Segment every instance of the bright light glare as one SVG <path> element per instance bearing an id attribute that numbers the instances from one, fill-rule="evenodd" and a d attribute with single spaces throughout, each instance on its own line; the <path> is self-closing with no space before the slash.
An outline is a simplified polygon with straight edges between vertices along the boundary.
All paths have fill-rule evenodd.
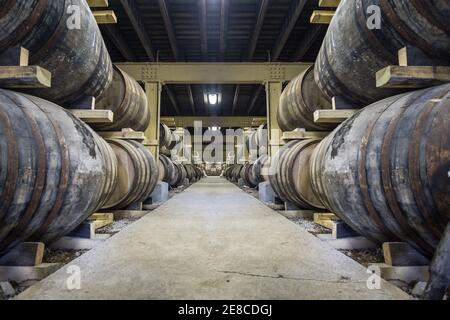
<path id="1" fill-rule="evenodd" d="M 216 105 L 218 102 L 218 94 L 208 94 L 208 98 L 209 104 L 214 105 Z"/>

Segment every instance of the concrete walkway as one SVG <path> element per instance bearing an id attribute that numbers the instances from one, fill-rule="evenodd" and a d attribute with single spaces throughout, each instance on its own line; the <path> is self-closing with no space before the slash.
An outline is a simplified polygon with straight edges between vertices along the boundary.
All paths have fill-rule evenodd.
<path id="1" fill-rule="evenodd" d="M 207 178 L 191 187 L 129 227 L 21 294 L 18 299 L 408 299 L 409 295 L 384 281 L 381 290 L 369 290 L 366 285 L 368 275 L 363 267 L 264 205 L 232 184 L 221 178 Z M 69 276 L 66 269 L 73 264 L 81 268 L 81 290 L 68 291 L 66 283 Z"/>

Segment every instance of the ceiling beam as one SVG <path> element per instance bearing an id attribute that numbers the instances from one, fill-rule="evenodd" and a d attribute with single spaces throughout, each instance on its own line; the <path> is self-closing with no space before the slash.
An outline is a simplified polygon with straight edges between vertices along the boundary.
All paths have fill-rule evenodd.
<path id="1" fill-rule="evenodd" d="M 229 0 L 221 0 L 220 22 L 220 37 L 219 52 L 220 52 L 219 56 L 219 60 L 224 61 L 226 53 L 227 37 L 228 26 L 229 8 Z"/>
<path id="2" fill-rule="evenodd" d="M 133 27 L 138 36 L 143 47 L 150 61 L 155 61 L 155 55 L 151 41 L 141 17 L 139 13 L 139 9 L 137 7 L 136 1 L 132 0 L 120 0 L 123 7 L 130 20 Z"/>
<path id="3" fill-rule="evenodd" d="M 240 92 L 240 87 L 241 86 L 237 85 L 235 91 L 233 100 L 232 111 L 232 115 L 234 115 L 235 114 L 238 101 Z"/>
<path id="4" fill-rule="evenodd" d="M 273 61 L 277 61 L 283 50 L 286 44 L 286 43 L 290 36 L 292 31 L 296 24 L 308 0 L 292 0 L 290 7 L 283 26 L 279 34 L 274 47 L 271 52 L 271 58 Z"/>
<path id="5" fill-rule="evenodd" d="M 254 56 L 255 51 L 264 22 L 268 7 L 269 0 L 262 0 L 259 9 L 257 19 L 254 30 L 250 41 L 249 48 L 248 52 L 246 57 L 248 61 L 252 61 Z M 235 90 L 235 99 L 233 102 L 233 111 L 232 115 L 234 115 L 236 108 L 235 103 L 237 103 L 238 98 L 240 90 L 239 84 Z M 253 106 L 249 104 L 249 108 L 253 108 Z"/>
<path id="6" fill-rule="evenodd" d="M 247 60 L 250 61 L 252 60 L 255 52 L 258 41 L 263 25 L 265 17 L 267 12 L 269 1 L 270 0 L 262 0 L 259 8 L 257 20 L 256 22 L 254 31 L 252 35 L 247 56 Z"/>
<path id="7" fill-rule="evenodd" d="M 258 99 L 263 90 L 264 86 L 263 85 L 259 85 L 257 89 L 254 92 L 250 101 L 250 102 L 248 110 L 248 115 L 250 115 L 252 113 Z"/>
<path id="8" fill-rule="evenodd" d="M 304 35 L 292 58 L 294 62 L 295 61 L 299 61 L 303 59 L 306 54 L 311 48 L 317 40 L 320 35 L 327 29 L 327 26 L 321 25 L 311 25 L 307 32 Z"/>
<path id="9" fill-rule="evenodd" d="M 168 97 L 172 104 L 174 109 L 175 110 L 177 115 L 180 115 L 181 113 L 179 108 L 178 105 L 176 98 L 169 86 L 165 85 L 164 84 L 164 88 Z"/>
<path id="10" fill-rule="evenodd" d="M 108 37 L 121 54 L 126 60 L 127 61 L 134 61 L 136 60 L 134 55 L 128 46 L 120 31 L 117 27 L 116 25 L 110 24 L 104 24 L 106 25 L 101 25 L 100 28 Z"/>
<path id="11" fill-rule="evenodd" d="M 292 0 L 286 17 L 282 28 L 278 36 L 274 46 L 271 52 L 271 61 L 277 61 L 279 58 L 290 36 L 292 31 L 296 24 L 308 0 Z M 255 90 L 250 103 L 248 110 L 248 115 L 252 112 L 259 97 L 259 93 L 260 95 L 263 90 L 263 86 L 259 86 L 257 90 Z"/>
<path id="12" fill-rule="evenodd" d="M 207 61 L 208 59 L 208 52 L 207 31 L 207 13 L 206 0 L 198 0 L 199 17 L 200 27 L 200 34 L 201 44 L 200 44 L 202 56 L 203 56 L 203 60 Z"/>
<path id="13" fill-rule="evenodd" d="M 160 10 L 163 17 L 164 25 L 165 23 L 165 28 L 169 38 L 169 40 L 173 55 L 176 61 L 179 61 L 181 58 L 181 54 L 178 47 L 177 40 L 174 29 L 172 21 L 170 16 L 170 12 L 166 0 L 158 0 Z M 193 114 L 195 115 L 195 105 L 192 93 L 192 89 L 189 84 L 187 87 L 188 92 L 188 96 Z M 178 108 L 178 106 L 174 104 L 174 108 Z M 174 101 L 173 98 L 169 100 Z"/>
<path id="14" fill-rule="evenodd" d="M 175 60 L 180 60 L 180 55 L 174 30 L 169 11 L 167 5 L 166 0 L 158 0 L 159 6 L 164 22 L 166 31 L 168 35 L 171 47 Z"/>
<path id="15" fill-rule="evenodd" d="M 191 107 L 192 113 L 194 116 L 196 115 L 196 111 L 194 99 L 192 88 L 192 86 L 190 85 L 187 86 L 189 100 Z"/>
<path id="16" fill-rule="evenodd" d="M 161 82 L 167 84 L 210 84 L 214 85 L 223 84 L 262 84 L 268 82 L 282 82 L 289 81 L 308 68 L 313 64 L 309 63 L 285 63 L 279 62 L 275 63 L 259 62 L 206 62 L 194 63 L 182 62 L 176 63 L 172 62 L 168 63 L 161 62 L 157 63 L 140 62 L 138 63 L 116 63 L 116 65 L 133 77 L 138 81 L 148 81 Z"/>

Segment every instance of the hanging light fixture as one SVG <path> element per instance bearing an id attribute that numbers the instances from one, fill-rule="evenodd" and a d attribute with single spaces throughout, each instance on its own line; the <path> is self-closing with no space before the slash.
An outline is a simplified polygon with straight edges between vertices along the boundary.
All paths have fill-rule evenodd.
<path id="1" fill-rule="evenodd" d="M 212 105 L 216 105 L 218 102 L 218 94 L 216 93 L 209 93 L 208 96 L 208 103 Z"/>

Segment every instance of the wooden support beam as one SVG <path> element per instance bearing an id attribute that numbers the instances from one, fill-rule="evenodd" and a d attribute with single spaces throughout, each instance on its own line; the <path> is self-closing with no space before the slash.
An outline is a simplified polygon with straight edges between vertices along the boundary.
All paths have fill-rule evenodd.
<path id="1" fill-rule="evenodd" d="M 450 82 L 450 67 L 444 66 L 389 66 L 376 73 L 376 84 L 378 88 L 390 88 L 413 89 L 419 89 L 439 85 Z"/>
<path id="2" fill-rule="evenodd" d="M 117 17 L 114 11 L 112 10 L 100 10 L 98 11 L 93 11 L 94 18 L 96 19 L 98 25 L 99 24 L 115 24 L 118 22 Z"/>
<path id="3" fill-rule="evenodd" d="M 92 8 L 103 7 L 108 7 L 109 5 L 109 1 L 107 0 L 87 0 L 88 5 Z"/>
<path id="4" fill-rule="evenodd" d="M 419 252 L 407 243 L 403 242 L 387 242 L 382 245 L 385 263 L 392 266 L 427 266 L 430 264 L 430 260 L 425 257 Z"/>
<path id="5" fill-rule="evenodd" d="M 98 132 L 99 135 L 105 139 L 116 139 L 131 140 L 144 141 L 146 137 L 144 133 L 142 132 L 138 132 L 131 129 L 122 129 L 122 131 L 112 132 Z"/>
<path id="6" fill-rule="evenodd" d="M 318 139 L 322 139 L 326 137 L 329 133 L 330 132 L 325 132 L 307 131 L 304 129 L 296 129 L 296 130 L 289 132 L 284 132 L 282 138 L 282 140 L 287 140 L 285 141 L 294 140 L 301 140 Z"/>
<path id="7" fill-rule="evenodd" d="M 15 66 L 0 66 L 0 87 L 5 88 L 17 89 L 28 88 L 47 88 L 51 87 L 51 73 L 45 69 L 38 66 L 26 66 L 22 67 L 18 66 L 14 67 Z"/>
<path id="8" fill-rule="evenodd" d="M 339 96 L 334 96 L 332 99 L 332 109 L 335 110 L 344 110 L 355 109 L 359 109 L 361 108 L 352 102 L 346 99 Z"/>
<path id="9" fill-rule="evenodd" d="M 341 1 L 342 0 L 319 0 L 319 7 L 331 7 L 335 8 L 338 7 Z"/>
<path id="10" fill-rule="evenodd" d="M 69 110 L 72 114 L 84 122 L 88 124 L 109 124 L 113 123 L 114 117 L 114 113 L 110 110 L 90 110 L 76 109 L 73 109 Z"/>
<path id="11" fill-rule="evenodd" d="M 405 67 L 408 66 L 431 66 L 436 65 L 436 61 L 434 61 L 430 58 L 422 51 L 416 47 L 407 46 L 402 48 L 398 51 L 398 56 L 399 66 Z"/>
<path id="12" fill-rule="evenodd" d="M 55 263 L 43 263 L 37 266 L 0 266 L 0 281 L 13 281 L 17 283 L 21 283 L 27 281 L 38 281 L 43 279 L 55 272 L 62 267 L 63 264 Z"/>
<path id="13" fill-rule="evenodd" d="M 42 263 L 44 254 L 45 246 L 42 242 L 23 242 L 18 245 L 12 249 L 4 255 L 0 257 L 0 266 L 36 266 Z"/>
<path id="14" fill-rule="evenodd" d="M 154 157 L 157 164 L 159 160 L 159 145 L 160 123 L 160 115 L 161 89 L 161 83 L 157 82 L 145 82 L 145 89 L 149 106 L 150 112 L 150 122 L 145 132 L 146 140 L 151 141 L 156 141 L 157 143 L 152 146 L 147 146 Z"/>
<path id="15" fill-rule="evenodd" d="M 22 47 L 14 47 L 6 50 L 1 54 L 0 55 L 0 66 L 16 66 L 21 67 L 28 66 L 29 64 L 29 51 L 26 49 Z"/>
<path id="16" fill-rule="evenodd" d="M 314 10 L 311 16 L 310 21 L 311 24 L 330 24 L 335 13 L 335 11 L 326 10 L 328 11 L 322 10 Z"/>
<path id="17" fill-rule="evenodd" d="M 360 110 L 349 109 L 347 110 L 316 110 L 314 113 L 314 119 L 315 123 L 320 123 L 339 124 L 343 122 L 354 115 L 355 113 L 359 111 Z"/>

